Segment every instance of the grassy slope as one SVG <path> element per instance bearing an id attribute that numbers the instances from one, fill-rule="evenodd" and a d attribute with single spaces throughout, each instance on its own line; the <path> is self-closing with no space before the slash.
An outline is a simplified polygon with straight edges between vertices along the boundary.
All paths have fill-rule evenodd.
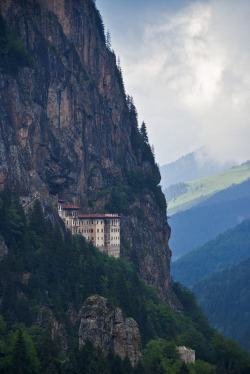
<path id="1" fill-rule="evenodd" d="M 187 192 L 179 196 L 175 199 L 168 202 L 168 215 L 172 215 L 180 211 L 188 209 L 197 204 L 203 200 L 211 196 L 217 192 L 227 188 L 233 184 L 239 184 L 246 180 L 250 178 L 250 161 L 237 167 L 232 168 L 223 172 L 201 179 L 194 181 L 188 182 L 188 188 Z"/>

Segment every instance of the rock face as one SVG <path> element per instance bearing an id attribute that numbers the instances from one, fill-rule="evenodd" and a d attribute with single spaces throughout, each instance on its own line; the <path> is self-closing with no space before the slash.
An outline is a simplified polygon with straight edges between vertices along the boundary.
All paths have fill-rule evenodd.
<path id="1" fill-rule="evenodd" d="M 178 349 L 180 356 L 181 360 L 185 362 L 186 363 L 195 363 L 195 351 L 191 349 L 184 347 L 186 346 L 180 346 L 182 347 L 178 347 Z"/>
<path id="2" fill-rule="evenodd" d="M 171 252 L 168 246 L 170 229 L 167 223 L 164 197 L 159 186 L 160 174 L 152 154 L 144 143 L 138 129 L 136 116 L 126 99 L 120 71 L 117 67 L 115 54 L 107 48 L 101 19 L 93 0 L 5 0 L 0 3 L 2 16 L 9 30 L 20 36 L 26 49 L 34 61 L 32 66 L 20 68 L 16 76 L 0 68 L 0 189 L 7 184 L 24 196 L 57 194 L 62 198 L 84 207 L 84 213 L 109 212 L 122 214 L 121 227 L 121 254 L 135 263 L 146 282 L 157 287 L 164 300 L 171 302 L 170 289 L 170 262 Z"/>
<path id="3" fill-rule="evenodd" d="M 0 235 L 0 262 L 2 261 L 4 257 L 8 254 L 8 248 L 5 243 L 2 237 Z"/>
<path id="4" fill-rule="evenodd" d="M 96 346 L 100 346 L 106 355 L 110 350 L 124 359 L 127 354 L 133 366 L 136 364 L 141 356 L 141 353 L 139 348 L 140 340 L 140 335 L 137 323 L 134 319 L 130 318 L 123 319 L 121 309 L 110 306 L 105 298 L 98 296 L 92 296 L 86 300 L 80 312 L 81 320 L 79 330 L 79 344 L 81 345 L 85 343 L 89 338 Z"/>

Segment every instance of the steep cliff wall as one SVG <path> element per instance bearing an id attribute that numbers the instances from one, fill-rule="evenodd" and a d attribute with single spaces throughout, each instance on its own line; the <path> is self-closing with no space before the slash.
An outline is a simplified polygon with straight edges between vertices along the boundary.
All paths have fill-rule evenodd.
<path id="1" fill-rule="evenodd" d="M 18 69 L 18 73 L 11 73 L 4 67 L 0 71 L 0 187 L 8 184 L 23 194 L 30 194 L 36 191 L 45 195 L 56 194 L 84 207 L 85 212 L 97 212 L 108 211 L 122 213 L 121 229 L 122 233 L 122 255 L 133 260 L 146 281 L 156 286 L 161 292 L 164 299 L 169 301 L 170 259 L 171 253 L 168 246 L 170 231 L 166 218 L 164 197 L 159 187 L 160 175 L 152 155 L 142 140 L 138 130 L 136 118 L 127 104 L 120 73 L 116 66 L 115 55 L 106 47 L 102 22 L 93 2 L 89 0 L 5 0 L 0 2 L 2 16 L 9 30 L 20 36 L 27 51 L 32 58 L 32 64 Z"/>
<path id="2" fill-rule="evenodd" d="M 96 346 L 100 346 L 107 355 L 111 351 L 116 354 L 118 354 L 123 359 L 128 356 L 133 366 L 135 365 L 142 356 L 140 349 L 140 332 L 136 321 L 132 318 L 127 318 L 124 320 L 121 309 L 110 305 L 108 305 L 107 299 L 99 296 L 92 296 L 86 300 L 80 312 L 80 325 L 78 334 L 79 336 L 79 346 L 83 345 L 87 340 L 91 340 Z"/>

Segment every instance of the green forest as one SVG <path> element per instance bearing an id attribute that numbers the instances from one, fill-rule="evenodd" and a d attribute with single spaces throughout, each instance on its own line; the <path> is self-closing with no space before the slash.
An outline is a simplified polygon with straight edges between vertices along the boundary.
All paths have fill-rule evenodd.
<path id="1" fill-rule="evenodd" d="M 250 219 L 244 221 L 233 229 L 230 229 L 213 240 L 210 241 L 203 246 L 196 249 L 188 253 L 179 259 L 172 263 L 172 274 L 176 280 L 188 287 L 192 285 L 199 280 L 210 275 L 214 272 L 220 270 L 225 269 L 241 261 L 241 260 L 250 256 Z"/>
<path id="2" fill-rule="evenodd" d="M 171 247 L 173 254 L 172 259 L 175 260 L 192 250 L 204 244 L 218 235 L 224 232 L 228 229 L 237 226 L 242 220 L 250 218 L 250 179 L 240 184 L 232 186 L 215 194 L 203 202 L 192 208 L 172 215 L 169 220 L 171 224 L 172 231 L 171 240 Z"/>
<path id="3" fill-rule="evenodd" d="M 75 374 L 82 373 L 155 373 L 192 373 L 202 374 L 210 373 L 221 374 L 225 373 L 246 374 L 250 372 L 250 357 L 233 340 L 225 338 L 209 326 L 207 320 L 198 307 L 193 293 L 177 282 L 172 282 L 172 288 L 184 310 L 183 314 L 175 314 L 168 304 L 162 302 L 154 289 L 143 282 L 133 266 L 122 259 L 117 260 L 102 253 L 80 236 L 74 236 L 53 225 L 50 220 L 44 218 L 42 205 L 37 200 L 27 217 L 20 205 L 18 197 L 6 190 L 0 194 L 0 242 L 8 246 L 8 254 L 1 259 L 0 266 L 0 331 L 0 372 L 8 374 L 17 373 Z M 73 324 L 69 316 L 68 309 L 79 311 L 85 299 L 94 293 L 108 298 L 109 302 L 120 307 L 125 317 L 133 317 L 138 323 L 141 335 L 142 360 L 133 369 L 127 357 L 123 360 L 111 352 L 107 357 L 89 341 L 79 349 L 77 332 L 79 327 Z M 51 332 L 52 318 L 65 326 L 68 349 L 64 350 L 60 338 L 52 339 Z M 187 365 L 180 360 L 176 347 L 184 345 L 196 350 L 196 363 Z"/>
<path id="4" fill-rule="evenodd" d="M 250 257 L 242 261 L 238 264 L 227 269 L 213 274 L 198 282 L 192 288 L 196 295 L 199 303 L 212 325 L 214 327 L 225 336 L 235 339 L 248 349 L 249 349 L 250 320 L 249 316 L 250 304 L 250 281 L 249 277 L 250 261 Z"/>

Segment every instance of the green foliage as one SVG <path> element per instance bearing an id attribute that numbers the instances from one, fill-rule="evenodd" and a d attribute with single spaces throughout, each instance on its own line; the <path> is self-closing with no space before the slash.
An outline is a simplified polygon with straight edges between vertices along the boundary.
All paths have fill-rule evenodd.
<path id="1" fill-rule="evenodd" d="M 242 221 L 250 217 L 250 212 L 249 208 L 250 204 L 250 180 L 237 185 L 232 186 L 225 190 L 219 192 L 215 194 L 202 203 L 197 205 L 190 209 L 178 213 L 171 216 L 171 227 L 172 229 L 171 242 L 175 244 L 172 247 L 173 253 L 172 260 L 175 260 L 194 249 L 204 244 L 227 230 L 236 226 Z M 169 200 L 166 195 L 167 202 Z"/>
<path id="2" fill-rule="evenodd" d="M 61 372 L 61 364 L 59 358 L 59 353 L 58 348 L 54 340 L 52 340 L 51 334 L 50 330 L 45 331 L 45 332 L 40 344 L 38 353 L 40 362 L 41 372 L 43 373 L 50 374 L 60 374 Z"/>
<path id="3" fill-rule="evenodd" d="M 199 303 L 212 325 L 225 336 L 235 339 L 242 344 L 248 346 L 244 340 L 245 332 L 250 329 L 250 317 L 249 313 L 250 297 L 250 281 L 249 276 L 250 258 L 248 258 L 236 265 L 223 271 L 217 272 L 210 276 L 196 283 L 193 288 Z"/>
<path id="4" fill-rule="evenodd" d="M 25 343 L 27 335 L 33 341 L 31 350 L 28 344 L 16 344 L 17 346 L 27 350 L 27 357 L 33 357 L 33 361 L 24 361 L 23 365 L 28 365 L 36 373 L 37 367 L 34 363 L 39 363 L 42 373 L 83 373 L 132 373 L 128 359 L 123 360 L 111 354 L 105 358 L 100 350 L 88 344 L 80 349 L 70 349 L 67 354 L 69 358 L 62 367 L 59 358 L 58 346 L 52 341 L 49 333 L 36 326 L 37 316 L 41 315 L 45 324 L 49 322 L 49 310 L 57 320 L 65 325 L 71 348 L 77 341 L 77 332 L 70 322 L 67 313 L 69 306 L 75 310 L 79 310 L 86 298 L 96 293 L 108 298 L 109 302 L 122 308 L 124 316 L 133 317 L 138 323 L 141 334 L 141 342 L 145 352 L 144 359 L 151 357 L 146 366 L 142 361 L 133 369 L 135 373 L 178 373 L 181 364 L 176 355 L 176 345 L 185 345 L 195 349 L 197 358 L 215 365 L 223 359 L 227 368 L 229 364 L 228 357 L 234 357 L 233 365 L 238 364 L 244 374 L 249 366 L 249 359 L 243 356 L 239 348 L 229 344 L 221 337 L 216 340 L 216 333 L 208 325 L 206 320 L 197 306 L 191 293 L 179 285 L 172 285 L 186 311 L 184 316 L 175 314 L 169 306 L 161 301 L 153 288 L 145 285 L 134 268 L 122 259 L 116 260 L 97 250 L 81 236 L 71 236 L 68 232 L 63 238 L 61 232 L 43 217 L 42 209 L 39 203 L 35 203 L 28 220 L 23 213 L 16 198 L 4 191 L 0 196 L 0 213 L 1 221 L 0 232 L 9 248 L 9 253 L 0 264 L 0 295 L 1 301 L 0 312 L 4 318 L 0 318 L 0 328 L 2 332 L 0 339 L 0 369 L 7 373 L 18 360 L 18 350 L 13 354 L 18 329 L 22 328 Z M 24 275 L 28 276 L 26 282 L 23 281 Z"/>
<path id="5" fill-rule="evenodd" d="M 194 250 L 172 263 L 172 273 L 175 279 L 187 286 L 191 286 L 196 282 L 201 279 L 212 274 L 213 272 L 221 270 L 238 263 L 241 260 L 250 256 L 250 220 L 246 220 L 234 228 L 229 230 L 210 241 L 203 246 Z"/>
<path id="6" fill-rule="evenodd" d="M 26 51 L 21 38 L 14 34 L 9 31 L 2 16 L 0 12 L 0 68 L 1 68 L 11 74 L 16 74 L 21 67 L 27 66 L 32 67 L 33 63 L 32 59 L 29 53 Z"/>

